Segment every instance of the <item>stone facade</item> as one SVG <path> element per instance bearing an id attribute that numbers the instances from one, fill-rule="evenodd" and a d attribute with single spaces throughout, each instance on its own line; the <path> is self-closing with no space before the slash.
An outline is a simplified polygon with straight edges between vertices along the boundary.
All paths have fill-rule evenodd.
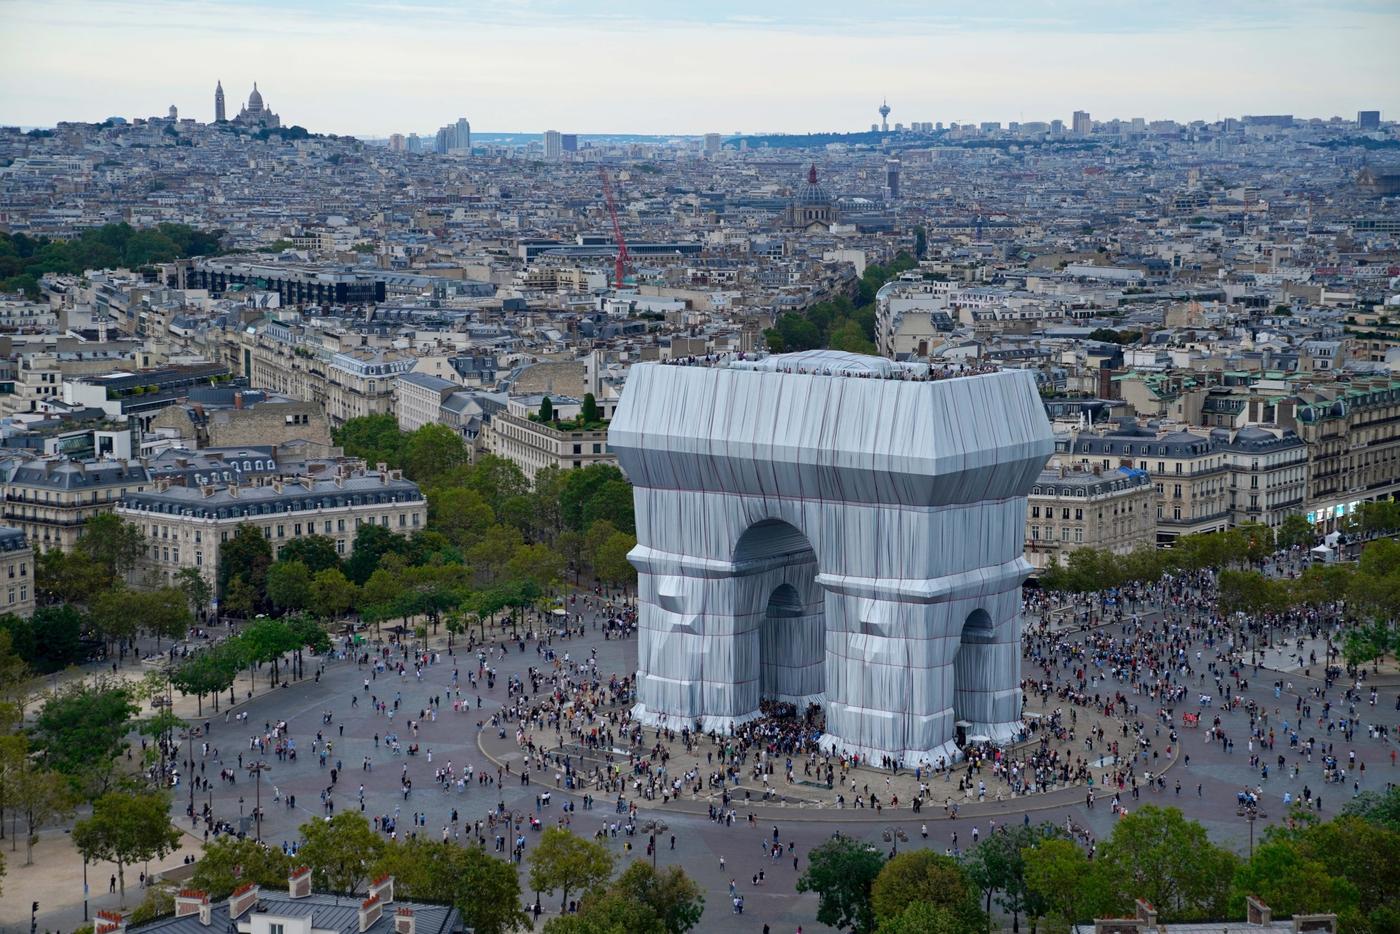
<path id="1" fill-rule="evenodd" d="M 1039 571 L 1075 549 L 1089 547 L 1124 555 L 1137 548 L 1155 546 L 1156 494 L 1148 473 L 1133 469 L 1104 470 L 1100 467 L 1088 468 L 1077 467 L 1044 470 L 1029 493 L 1026 526 L 1026 558 Z"/>

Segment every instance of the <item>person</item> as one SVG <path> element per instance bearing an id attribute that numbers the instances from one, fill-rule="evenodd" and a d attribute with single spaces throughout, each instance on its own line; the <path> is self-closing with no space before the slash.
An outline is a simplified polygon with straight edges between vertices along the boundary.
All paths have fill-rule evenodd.
<path id="1" fill-rule="evenodd" d="M 109 885 L 109 893 L 115 893 L 117 885 L 117 879 L 115 874 L 112 874 L 110 878 Z"/>

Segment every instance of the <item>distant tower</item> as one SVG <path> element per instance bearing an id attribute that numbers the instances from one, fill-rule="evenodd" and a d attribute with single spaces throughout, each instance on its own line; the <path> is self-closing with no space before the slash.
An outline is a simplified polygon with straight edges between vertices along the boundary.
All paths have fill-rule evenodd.
<path id="1" fill-rule="evenodd" d="M 225 99 L 224 92 L 220 82 L 216 84 L 215 101 L 215 123 L 221 123 L 226 122 Z"/>
<path id="2" fill-rule="evenodd" d="M 900 195 L 900 180 L 901 160 L 896 157 L 886 159 L 886 187 L 887 199 L 891 201 L 899 200 Z"/>
<path id="3" fill-rule="evenodd" d="M 889 132 L 889 127 L 887 118 L 891 110 L 888 105 L 886 100 L 882 100 L 882 104 L 878 110 L 882 120 L 881 125 L 881 132 Z"/>
<path id="4" fill-rule="evenodd" d="M 173 122 L 178 120 L 178 110 L 175 104 L 169 106 L 168 115 L 168 119 Z"/>

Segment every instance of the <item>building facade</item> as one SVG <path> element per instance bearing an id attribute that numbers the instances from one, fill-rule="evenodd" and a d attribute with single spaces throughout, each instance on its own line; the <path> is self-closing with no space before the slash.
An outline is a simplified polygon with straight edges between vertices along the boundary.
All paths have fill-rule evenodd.
<path id="1" fill-rule="evenodd" d="M 1062 465 L 1082 464 L 1106 471 L 1127 466 L 1150 474 L 1157 500 L 1156 509 L 1157 544 L 1169 545 L 1179 536 L 1224 530 L 1230 525 L 1229 468 L 1214 439 L 1182 430 L 1163 430 L 1131 424 L 1122 424 L 1108 431 L 1081 431 L 1057 438 L 1055 459 Z"/>
<path id="2" fill-rule="evenodd" d="M 243 522 L 252 524 L 269 540 L 274 554 L 289 541 L 317 534 L 334 540 L 338 555 L 352 554 L 356 530 L 366 523 L 379 525 L 397 534 L 410 535 L 426 527 L 427 502 L 416 484 L 402 477 L 400 471 L 339 464 L 331 476 L 313 475 L 242 484 L 186 486 L 164 484 L 125 496 L 114 511 L 143 530 L 149 549 L 136 573 L 156 582 L 171 582 L 183 568 L 196 568 L 211 585 L 218 581 L 219 548 Z"/>
<path id="3" fill-rule="evenodd" d="M 26 618 L 32 615 L 35 605 L 32 574 L 34 553 L 22 531 L 14 527 L 0 526 L 0 613 L 7 613 Z"/>
<path id="4" fill-rule="evenodd" d="M 609 445 L 607 428 L 593 430 L 575 429 L 531 420 L 527 406 L 512 400 L 505 411 L 493 416 L 482 432 L 482 446 L 485 451 L 515 462 L 532 482 L 537 473 L 547 467 L 555 467 L 563 470 L 578 469 L 597 463 L 618 463 Z"/>
<path id="5" fill-rule="evenodd" d="M 69 552 L 74 547 L 88 519 L 111 510 L 126 495 L 145 492 L 152 483 L 148 469 L 138 462 L 116 461 L 85 463 L 53 458 L 38 459 L 24 457 L 0 463 L 0 484 L 3 488 L 3 523 L 19 530 L 33 548 L 44 551 L 56 548 Z"/>
<path id="6" fill-rule="evenodd" d="M 1081 467 L 1049 469 L 1042 472 L 1029 493 L 1026 526 L 1026 559 L 1039 571 L 1073 550 L 1091 548 L 1126 554 L 1140 547 L 1153 547 L 1156 542 L 1156 492 L 1147 472 L 1133 468 L 1104 469 L 1097 465 L 1091 468 Z"/>
<path id="7" fill-rule="evenodd" d="M 1307 490 L 1307 446 L 1292 430 L 1247 426 L 1238 430 L 1214 429 L 1209 433 L 1217 443 L 1229 470 L 1229 489 L 1231 524 L 1258 523 L 1277 528 L 1286 516 L 1302 512 Z"/>

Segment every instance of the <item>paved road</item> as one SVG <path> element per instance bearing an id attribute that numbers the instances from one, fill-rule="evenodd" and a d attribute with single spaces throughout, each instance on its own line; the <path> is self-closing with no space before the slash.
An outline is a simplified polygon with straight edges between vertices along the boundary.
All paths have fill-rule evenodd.
<path id="1" fill-rule="evenodd" d="M 374 675 L 350 661 L 328 660 L 319 683 L 309 678 L 285 688 L 266 691 L 237 707 L 249 717 L 244 724 L 210 716 L 210 752 L 195 769 L 214 786 L 193 796 L 197 811 L 209 802 L 216 817 L 236 821 L 239 813 L 252 814 L 257 791 L 245 767 L 259 757 L 271 766 L 262 778 L 263 838 L 275 844 L 295 841 L 297 825 L 324 814 L 320 793 L 330 787 L 336 812 L 360 809 L 358 787 L 363 782 L 365 817 L 396 816 L 400 835 L 409 832 L 415 813 L 422 816 L 418 832 L 436 840 L 455 808 L 464 826 L 502 805 L 512 811 L 536 812 L 540 780 L 554 784 L 550 773 L 527 788 L 509 775 L 499 787 L 470 784 L 464 793 L 442 791 L 433 781 L 433 771 L 448 764 L 494 775 L 496 770 L 477 745 L 477 724 L 506 700 L 505 680 L 543 662 L 531 645 L 510 644 L 505 658 L 492 662 L 499 674 L 493 689 L 482 684 L 480 713 L 464 677 L 477 658 L 443 654 L 418 677 L 412 671 Z M 715 824 L 702 814 L 673 811 L 644 810 L 643 817 L 661 816 L 669 825 L 656 858 L 659 865 L 681 864 L 706 890 L 707 909 L 700 931 L 759 931 L 766 921 L 774 931 L 818 931 L 815 897 L 797 895 L 793 886 L 811 848 L 829 837 L 834 825 L 822 815 L 761 810 L 758 823 Z M 1129 808 L 1148 802 L 1177 805 L 1207 826 L 1213 838 L 1242 851 L 1247 848 L 1249 827 L 1235 812 L 1236 790 L 1261 783 L 1256 771 L 1248 768 L 1245 713 L 1223 715 L 1237 744 L 1233 755 L 1204 740 L 1203 732 L 1185 732 L 1183 750 L 1192 757 L 1168 770 L 1166 793 L 1145 792 Z M 885 848 L 884 829 L 902 827 L 912 846 L 951 847 L 954 833 L 964 849 L 970 844 L 974 825 L 987 834 L 990 821 L 1022 820 L 1018 807 L 1031 807 L 1030 820 L 1075 821 L 1101 838 L 1110 834 L 1114 819 L 1104 798 L 1090 811 L 1077 794 L 1069 801 L 1031 797 L 996 808 L 968 808 L 958 820 L 943 820 L 941 807 L 931 807 L 920 817 L 886 808 L 880 822 L 841 823 L 841 830 Z M 596 649 L 602 676 L 635 670 L 636 639 L 606 640 L 592 630 L 583 638 L 554 641 L 555 650 L 579 658 Z M 1324 815 L 1335 813 L 1350 795 L 1339 785 L 1322 786 L 1319 765 L 1292 780 L 1272 771 L 1264 786 L 1268 823 L 1281 818 L 1283 791 L 1299 792 L 1305 782 L 1324 796 Z M 1333 737 L 1343 756 L 1353 747 L 1368 766 L 1365 787 L 1378 788 L 1400 772 L 1389 763 L 1390 745 L 1362 734 L 1350 746 Z M 248 739 L 279 720 L 286 720 L 300 755 L 295 762 L 251 752 Z M 577 810 L 571 815 L 573 830 L 589 835 L 614 819 L 606 798 L 593 811 Z M 1287 697 L 1274 701 L 1268 671 L 1252 677 L 1247 696 L 1280 710 L 1280 720 L 1293 708 Z M 1389 688 L 1378 707 L 1360 706 L 1361 721 L 1396 727 L 1395 688 Z M 187 781 L 176 790 L 173 815 L 177 825 L 202 838 L 184 812 L 190 799 Z M 471 711 L 453 713 L 449 691 L 454 668 L 459 668 Z M 41 923 L 67 930 L 81 913 L 80 903 L 46 914 Z M 638 836 L 628 852 L 624 836 L 608 841 L 621 860 L 644 858 L 645 837 Z M 416 738 L 406 728 L 435 695 L 444 699 L 436 720 L 424 719 Z M 766 855 L 775 823 L 783 844 L 793 843 L 799 869 L 787 853 L 776 862 Z M 417 741 L 421 754 L 394 756 L 386 747 L 384 736 L 397 732 L 402 747 Z M 325 768 L 310 749 L 318 731 L 335 746 Z M 729 880 L 747 899 L 742 921 L 729 913 Z M 372 713 L 369 697 L 400 703 L 393 719 Z M 554 791 L 552 806 L 541 813 L 546 824 L 559 818 L 566 793 Z M 1284 675 L 1300 692 L 1315 684 L 1295 671 Z M 239 770 L 236 784 L 219 781 L 220 768 Z M 336 759 L 344 765 L 333 786 L 329 774 Z M 400 781 L 406 774 L 413 789 L 405 798 Z M 544 898 L 546 911 L 557 910 L 558 902 Z M 94 869 L 95 890 L 106 871 Z M 761 870 L 766 878 L 756 887 L 752 878 Z M 367 755 L 374 770 L 361 768 Z M 535 835 L 527 829 L 527 850 Z"/>

